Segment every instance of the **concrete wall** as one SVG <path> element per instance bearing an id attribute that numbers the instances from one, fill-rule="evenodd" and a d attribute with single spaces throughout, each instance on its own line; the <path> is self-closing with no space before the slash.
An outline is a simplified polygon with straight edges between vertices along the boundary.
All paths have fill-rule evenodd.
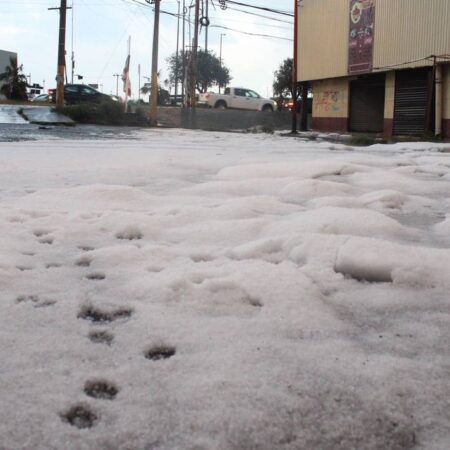
<path id="1" fill-rule="evenodd" d="M 348 78 L 340 78 L 336 79 L 324 80 L 313 82 L 313 111 L 312 128 L 315 130 L 338 132 L 346 132 L 348 128 L 349 104 L 349 82 Z"/>
<path id="2" fill-rule="evenodd" d="M 270 130 L 291 130 L 291 116 L 289 111 L 266 112 L 233 110 L 227 110 L 223 111 L 219 110 L 204 108 L 198 108 L 192 111 L 186 109 L 171 107 L 163 107 L 158 109 L 158 122 L 161 126 L 177 128 L 186 128 L 221 131 L 236 130 L 250 130 L 258 127 Z"/>

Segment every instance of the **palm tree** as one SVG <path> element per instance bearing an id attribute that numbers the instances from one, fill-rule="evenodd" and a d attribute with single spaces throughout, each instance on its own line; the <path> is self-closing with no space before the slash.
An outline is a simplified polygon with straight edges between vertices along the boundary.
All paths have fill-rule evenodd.
<path id="1" fill-rule="evenodd" d="M 0 90 L 8 99 L 21 100 L 27 100 L 27 93 L 26 89 L 28 85 L 27 82 L 26 76 L 22 73 L 23 67 L 22 65 L 18 66 L 17 57 L 11 57 L 9 66 L 6 67 L 4 72 L 0 74 L 0 82 L 1 86 Z"/>
<path id="2" fill-rule="evenodd" d="M 165 89 L 158 83 L 158 102 L 157 100 L 158 105 L 162 105 L 167 104 L 170 100 L 170 92 Z M 144 84 L 144 85 L 141 89 L 141 93 L 145 95 L 147 94 L 151 95 L 151 83 L 149 82 Z M 166 87 L 169 83 L 169 81 L 168 80 L 164 80 L 164 84 Z M 160 76 L 160 71 L 157 74 L 158 80 Z"/>

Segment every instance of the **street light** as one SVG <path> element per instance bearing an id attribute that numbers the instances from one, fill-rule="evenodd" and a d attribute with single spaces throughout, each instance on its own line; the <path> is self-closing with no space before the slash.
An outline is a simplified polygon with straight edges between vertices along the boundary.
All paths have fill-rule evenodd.
<path id="1" fill-rule="evenodd" d="M 220 64 L 222 68 L 222 55 L 223 37 L 227 35 L 223 33 L 221 34 L 220 35 L 220 52 L 219 54 Z M 219 95 L 221 92 L 221 87 L 219 83 Z"/>
<path id="2" fill-rule="evenodd" d="M 114 77 L 116 77 L 116 96 L 118 96 L 118 91 L 119 81 L 119 77 L 122 75 L 118 74 L 113 74 Z"/>
<path id="3" fill-rule="evenodd" d="M 222 50 L 223 40 L 223 36 L 226 36 L 226 34 L 220 34 L 220 62 L 222 66 Z"/>

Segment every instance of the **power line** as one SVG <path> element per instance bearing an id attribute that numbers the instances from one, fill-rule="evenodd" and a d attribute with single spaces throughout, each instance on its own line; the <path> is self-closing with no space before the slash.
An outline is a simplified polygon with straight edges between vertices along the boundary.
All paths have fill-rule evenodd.
<path id="1" fill-rule="evenodd" d="M 280 18 L 271 17 L 264 15 L 236 8 L 228 8 L 231 10 L 235 11 L 254 16 L 263 18 L 274 21 L 288 24 L 293 25 L 293 22 L 286 20 L 278 19 Z"/>
<path id="2" fill-rule="evenodd" d="M 292 42 L 294 40 L 291 38 L 287 38 L 278 36 L 263 34 L 257 33 L 247 32 L 240 30 L 238 30 L 224 26 L 218 25 L 210 25 L 210 27 L 223 29 L 248 35 L 252 36 L 269 38 L 290 41 Z"/>
<path id="3" fill-rule="evenodd" d="M 246 7 L 269 12 L 276 14 L 283 15 L 291 17 L 294 17 L 294 15 L 295 14 L 284 11 L 278 10 L 272 8 L 260 6 L 257 6 L 240 2 L 239 2 L 232 0 L 226 0 L 228 4 L 233 4 Z"/>
<path id="4" fill-rule="evenodd" d="M 223 29 L 234 32 L 252 36 L 269 38 L 272 39 L 276 39 L 290 41 L 292 42 L 292 39 L 273 35 L 257 33 L 246 32 L 241 30 L 236 29 L 220 25 L 208 25 L 211 27 Z M 153 7 L 148 4 L 144 4 L 137 0 L 121 0 L 127 2 L 131 2 L 142 7 L 147 8 L 153 9 Z M 175 18 L 181 17 L 176 13 L 163 10 L 159 10 L 161 14 L 165 14 Z M 193 24 L 193 22 L 186 19 L 189 23 Z M 257 7 L 257 9 L 261 9 L 263 7 Z"/>

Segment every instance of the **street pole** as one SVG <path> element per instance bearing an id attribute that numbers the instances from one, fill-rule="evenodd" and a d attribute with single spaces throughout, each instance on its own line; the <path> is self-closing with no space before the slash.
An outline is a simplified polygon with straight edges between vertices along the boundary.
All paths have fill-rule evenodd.
<path id="1" fill-rule="evenodd" d="M 154 14 L 154 30 L 153 39 L 152 62 L 151 85 L 150 110 L 150 126 L 157 126 L 157 120 L 158 84 L 158 57 L 159 35 L 160 4 L 160 0 L 154 0 L 155 7 Z"/>
<path id="2" fill-rule="evenodd" d="M 65 64 L 65 49 L 66 27 L 67 0 L 61 0 L 59 8 L 49 8 L 49 10 L 55 9 L 59 9 L 60 14 L 59 29 L 58 59 L 56 81 L 57 85 L 56 92 L 56 105 L 61 108 L 64 104 L 64 86 Z"/>
<path id="3" fill-rule="evenodd" d="M 186 71 L 185 44 L 185 29 L 186 11 L 185 0 L 183 0 L 183 14 L 182 35 L 182 77 L 181 81 L 182 85 L 182 105 L 185 106 L 185 89 Z"/>
<path id="4" fill-rule="evenodd" d="M 175 75 L 175 87 L 174 91 L 175 99 L 174 106 L 176 106 L 177 102 L 178 89 L 179 61 L 179 44 L 180 22 L 180 0 L 177 0 L 178 5 L 177 26 L 177 31 L 176 50 L 176 54 Z"/>
<path id="5" fill-rule="evenodd" d="M 119 78 L 122 75 L 118 74 L 113 74 L 114 77 L 116 77 L 116 95 L 118 98 L 119 93 L 118 95 Z"/>
<path id="6" fill-rule="evenodd" d="M 190 71 L 189 83 L 188 104 L 189 107 L 194 108 L 196 107 L 196 95 L 197 69 L 197 55 L 198 45 L 199 23 L 200 0 L 195 0 L 195 8 L 194 31 L 193 46 L 191 50 Z"/>
<path id="7" fill-rule="evenodd" d="M 205 26 L 205 53 L 208 53 L 208 30 L 209 26 Z M 206 4 L 205 5 L 205 17 L 209 19 L 209 0 L 205 0 Z"/>
<path id="8" fill-rule="evenodd" d="M 226 34 L 220 34 L 220 49 L 219 56 L 220 64 L 221 68 L 223 64 L 222 61 L 222 52 L 223 36 L 226 36 Z M 221 86 L 219 83 L 219 95 L 221 92 Z"/>
<path id="9" fill-rule="evenodd" d="M 292 95 L 293 99 L 292 114 L 292 124 L 291 133 L 296 135 L 297 131 L 297 104 L 298 100 L 297 77 L 298 51 L 298 13 L 299 7 L 298 0 L 294 0 L 294 40 L 292 76 Z M 303 107 L 304 109 L 305 100 L 307 99 L 302 99 Z"/>
<path id="10" fill-rule="evenodd" d="M 141 93 L 141 66 L 142 65 L 138 64 L 138 101 L 140 101 Z"/>
<path id="11" fill-rule="evenodd" d="M 73 85 L 74 81 L 75 59 L 74 52 L 74 8 L 75 0 L 72 0 L 72 7 L 71 16 L 72 20 L 71 35 L 71 82 Z"/>

